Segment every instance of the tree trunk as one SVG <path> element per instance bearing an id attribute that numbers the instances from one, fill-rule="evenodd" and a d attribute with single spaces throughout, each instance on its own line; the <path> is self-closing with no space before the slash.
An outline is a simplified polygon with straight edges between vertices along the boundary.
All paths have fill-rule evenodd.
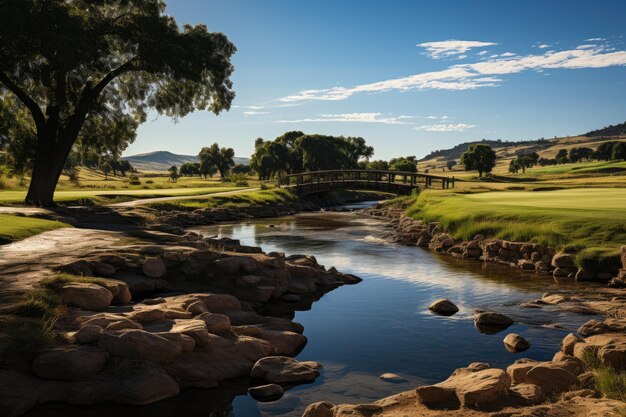
<path id="1" fill-rule="evenodd" d="M 73 140 L 67 140 L 70 138 L 57 138 L 60 140 L 55 140 L 49 136 L 49 132 L 46 131 L 42 132 L 38 132 L 38 139 L 33 170 L 28 192 L 25 201 L 26 204 L 46 207 L 52 206 L 53 202 L 54 192 L 58 182 L 64 165 L 75 139 Z"/>

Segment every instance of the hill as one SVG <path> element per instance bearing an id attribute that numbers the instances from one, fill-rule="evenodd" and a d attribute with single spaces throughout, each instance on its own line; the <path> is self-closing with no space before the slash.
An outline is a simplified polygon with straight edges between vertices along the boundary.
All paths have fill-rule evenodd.
<path id="1" fill-rule="evenodd" d="M 584 135 L 514 142 L 512 141 L 491 141 L 487 140 L 462 143 L 450 149 L 435 151 L 418 161 L 418 167 L 420 171 L 428 170 L 432 173 L 443 172 L 448 172 L 446 165 L 447 161 L 453 160 L 457 162 L 452 174 L 461 177 L 471 177 L 475 175 L 473 171 L 465 172 L 460 164 L 460 156 L 471 144 L 482 143 L 490 146 L 495 150 L 497 157 L 496 166 L 493 171 L 495 175 L 508 175 L 508 167 L 510 160 L 519 155 L 537 152 L 540 157 L 551 159 L 555 157 L 558 151 L 563 149 L 567 151 L 574 147 L 588 147 L 594 150 L 602 143 L 610 141 L 626 141 L 626 134 L 616 135 L 601 135 L 590 132 Z M 538 171 L 540 167 L 536 167 L 531 172 Z M 605 130 L 601 129 L 593 132 L 600 132 Z M 559 167 L 549 167 L 553 170 Z M 583 165 L 573 164 L 579 166 Z"/>
<path id="2" fill-rule="evenodd" d="M 550 145 L 549 141 L 545 139 L 522 141 L 502 141 L 501 139 L 495 140 L 488 140 L 484 139 L 480 141 L 467 142 L 459 144 L 450 149 L 438 150 L 431 152 L 419 161 L 424 161 L 436 158 L 442 158 L 448 160 L 460 158 L 461 154 L 468 150 L 469 146 L 473 144 L 485 144 L 495 149 L 523 145 L 533 145 L 539 147 L 549 147 Z"/>
<path id="3" fill-rule="evenodd" d="M 591 131 L 584 134 L 584 136 L 590 137 L 607 136 L 611 136 L 626 135 L 626 122 L 616 125 L 611 125 L 602 129 Z"/>
<path id="4" fill-rule="evenodd" d="M 152 152 L 128 156 L 123 158 L 129 161 L 137 170 L 146 172 L 149 171 L 167 171 L 167 169 L 173 165 L 180 167 L 182 164 L 198 162 L 198 157 L 194 155 L 183 155 L 177 154 L 167 151 L 156 151 Z M 250 160 L 249 158 L 241 157 L 235 157 L 234 160 L 236 164 L 249 164 Z"/>

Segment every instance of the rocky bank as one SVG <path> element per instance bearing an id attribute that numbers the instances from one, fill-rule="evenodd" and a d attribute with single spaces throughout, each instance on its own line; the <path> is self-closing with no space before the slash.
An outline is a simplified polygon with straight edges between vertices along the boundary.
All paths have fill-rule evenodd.
<path id="1" fill-rule="evenodd" d="M 306 308 L 323 294 L 341 285 L 358 283 L 360 278 L 320 266 L 314 257 L 303 255 L 286 256 L 279 253 L 264 253 L 260 248 L 244 246 L 233 240 L 204 238 L 197 234 L 161 224 L 142 231 L 143 238 L 152 242 L 108 247 L 75 256 L 73 260 L 58 267 L 60 277 L 47 283 L 47 288 L 58 296 L 61 303 L 54 321 L 54 332 L 61 337 L 56 346 L 41 352 L 30 363 L 16 362 L 0 371 L 0 416 L 18 416 L 40 403 L 53 402 L 88 405 L 106 401 L 126 404 L 143 405 L 178 395 L 181 389 L 189 387 L 211 388 L 228 379 L 251 376 L 255 398 L 275 399 L 286 388 L 314 380 L 319 373 L 319 364 L 298 362 L 290 358 L 298 353 L 307 342 L 301 325 L 291 320 L 295 308 Z M 262 311 L 268 308 L 283 315 L 265 316 Z"/>

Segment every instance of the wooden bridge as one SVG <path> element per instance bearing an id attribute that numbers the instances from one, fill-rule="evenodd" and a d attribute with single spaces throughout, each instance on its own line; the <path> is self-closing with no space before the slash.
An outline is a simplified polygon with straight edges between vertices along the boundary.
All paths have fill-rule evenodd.
<path id="1" fill-rule="evenodd" d="M 397 171 L 367 170 L 354 169 L 350 170 L 333 170 L 306 172 L 281 176 L 278 180 L 278 186 L 292 190 L 299 196 L 341 189 L 364 189 L 382 191 L 402 195 L 408 195 L 416 188 L 439 188 L 443 189 L 454 188 L 455 178 L 418 173 Z"/>

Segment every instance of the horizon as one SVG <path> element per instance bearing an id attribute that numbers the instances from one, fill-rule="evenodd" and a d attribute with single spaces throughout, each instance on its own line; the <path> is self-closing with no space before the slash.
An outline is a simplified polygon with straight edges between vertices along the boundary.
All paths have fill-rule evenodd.
<path id="1" fill-rule="evenodd" d="M 400 1 L 384 7 L 373 1 L 335 3 L 326 0 L 305 5 L 279 1 L 263 5 L 247 0 L 223 3 L 186 0 L 168 4 L 167 12 L 180 23 L 205 23 L 211 31 L 222 31 L 239 48 L 233 60 L 235 68 L 233 79 L 236 97 L 230 110 L 216 117 L 208 112 L 196 112 L 177 121 L 152 113 L 138 131 L 137 140 L 124 152 L 124 156 L 164 150 L 179 154 L 197 154 L 201 147 L 215 142 L 234 149 L 237 156 L 248 157 L 254 152 L 254 138 L 272 139 L 291 129 L 311 134 L 362 136 L 375 150 L 374 160 L 407 155 L 422 157 L 432 151 L 480 139 L 516 141 L 577 135 L 626 120 L 625 85 L 626 46 L 620 18 L 626 11 L 626 4 L 611 2 L 597 4 L 559 1 L 546 4 L 536 1 L 515 4 L 490 1 L 470 4 L 457 0 L 441 4 Z M 510 20 L 501 16 L 516 16 Z"/>

